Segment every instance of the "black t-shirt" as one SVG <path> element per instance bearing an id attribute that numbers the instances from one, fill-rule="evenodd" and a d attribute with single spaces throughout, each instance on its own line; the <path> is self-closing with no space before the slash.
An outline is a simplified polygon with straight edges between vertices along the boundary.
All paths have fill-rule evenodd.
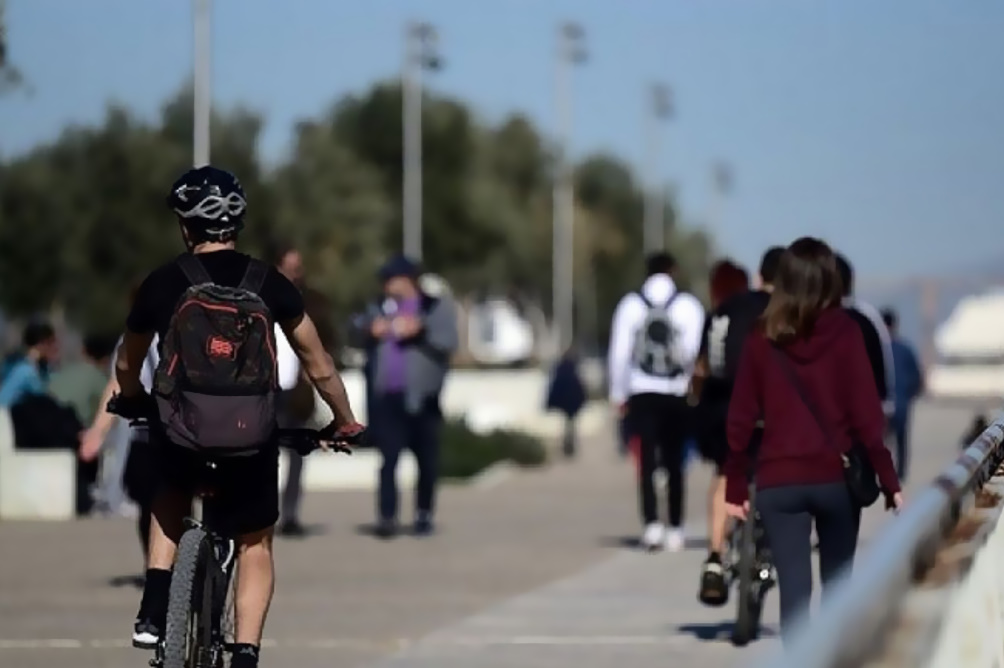
<path id="1" fill-rule="evenodd" d="M 704 381 L 701 400 L 710 402 L 729 401 L 746 337 L 752 331 L 770 299 L 769 293 L 762 291 L 750 291 L 733 296 L 725 301 L 706 318 L 699 354 L 706 356 L 708 367 L 708 376 Z"/>
<path id="2" fill-rule="evenodd" d="M 847 313 L 856 321 L 861 330 L 867 354 L 873 373 L 879 397 L 884 400 L 888 398 L 888 392 L 885 362 L 881 337 L 875 324 L 862 312 L 855 308 L 846 308 Z"/>
<path id="3" fill-rule="evenodd" d="M 175 259 L 155 270 L 141 284 L 126 323 L 128 330 L 140 334 L 157 332 L 162 342 L 171 318 L 180 298 L 191 285 Z M 259 295 L 271 312 L 273 319 L 278 323 L 289 322 L 300 318 L 304 313 L 303 299 L 296 286 L 274 268 L 270 267 Z M 222 286 L 237 287 L 243 279 L 251 257 L 232 250 L 222 250 L 209 253 L 198 254 L 198 258 L 213 281 Z"/>

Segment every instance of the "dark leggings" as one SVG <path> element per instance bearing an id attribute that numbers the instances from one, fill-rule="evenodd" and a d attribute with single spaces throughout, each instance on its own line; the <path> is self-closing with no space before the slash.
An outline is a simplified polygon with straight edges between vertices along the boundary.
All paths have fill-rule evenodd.
<path id="1" fill-rule="evenodd" d="M 756 506 L 761 515 L 777 572 L 779 591 L 782 640 L 789 641 L 793 625 L 808 608 L 812 594 L 811 533 L 814 521 L 819 542 L 819 558 L 823 595 L 827 596 L 836 577 L 853 562 L 860 524 L 860 509 L 854 504 L 844 482 L 828 484 L 785 486 L 758 490 L 756 498 Z"/>

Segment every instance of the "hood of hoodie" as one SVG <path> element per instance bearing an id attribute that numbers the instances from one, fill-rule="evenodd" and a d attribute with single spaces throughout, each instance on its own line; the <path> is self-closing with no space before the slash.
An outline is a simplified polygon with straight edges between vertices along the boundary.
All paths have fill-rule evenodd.
<path id="1" fill-rule="evenodd" d="M 827 309 L 821 313 L 808 337 L 797 340 L 785 346 L 785 350 L 794 361 L 801 362 L 810 362 L 822 357 L 834 340 L 846 335 L 847 331 L 857 328 L 857 324 L 843 308 L 836 306 Z"/>
<path id="2" fill-rule="evenodd" d="M 654 305 L 664 304 L 677 290 L 675 283 L 671 277 L 666 274 L 654 274 L 646 279 L 641 288 L 640 292 Z"/>

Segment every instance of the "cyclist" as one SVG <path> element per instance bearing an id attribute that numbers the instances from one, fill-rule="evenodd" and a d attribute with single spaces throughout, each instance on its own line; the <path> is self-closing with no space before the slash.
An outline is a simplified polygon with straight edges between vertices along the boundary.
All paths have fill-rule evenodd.
<path id="1" fill-rule="evenodd" d="M 724 465 L 729 450 L 726 435 L 726 419 L 736 371 L 746 338 L 757 324 L 768 303 L 779 261 L 784 251 L 783 247 L 771 247 L 763 255 L 759 269 L 759 284 L 754 291 L 744 290 L 721 301 L 709 315 L 706 321 L 697 369 L 691 391 L 699 397 L 697 417 L 699 441 L 702 454 L 716 465 L 716 473 L 711 487 L 709 521 L 709 554 L 702 569 L 699 599 L 707 605 L 720 606 L 728 601 L 728 589 L 722 559 L 727 533 L 727 517 L 725 511 L 725 486 Z"/>
<path id="2" fill-rule="evenodd" d="M 323 349 L 313 322 L 304 313 L 302 297 L 296 287 L 276 270 L 234 250 L 247 207 L 245 194 L 236 176 L 210 165 L 185 172 L 173 185 L 166 201 L 177 216 L 187 253 L 153 271 L 142 284 L 126 323 L 126 330 L 115 365 L 123 403 L 146 401 L 140 375 L 153 335 L 159 335 L 162 354 L 178 301 L 192 285 L 181 265 L 191 268 L 193 256 L 214 284 L 233 288 L 243 284 L 253 262 L 262 265 L 259 286 L 255 291 L 287 337 L 323 400 L 329 405 L 340 428 L 335 438 L 358 434 L 364 429 L 354 418 L 343 383 L 329 354 Z M 226 530 L 237 538 L 238 556 L 235 602 L 236 612 L 232 667 L 237 668 L 257 667 L 262 630 L 272 595 L 274 581 L 272 543 L 274 526 L 278 518 L 278 448 L 273 442 L 251 454 L 218 459 L 215 473 L 214 502 Z M 194 489 L 205 469 L 205 460 L 195 452 L 167 440 L 165 425 L 152 423 L 151 446 L 157 449 L 160 479 L 153 501 L 153 518 L 144 591 L 133 634 L 133 644 L 139 648 L 154 649 L 165 631 L 172 565 Z"/>

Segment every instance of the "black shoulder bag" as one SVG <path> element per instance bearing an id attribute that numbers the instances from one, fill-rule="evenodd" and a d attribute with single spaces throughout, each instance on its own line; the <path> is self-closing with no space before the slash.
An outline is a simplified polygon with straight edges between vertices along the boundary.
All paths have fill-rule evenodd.
<path id="1" fill-rule="evenodd" d="M 858 505 L 863 508 L 873 505 L 879 497 L 881 492 L 876 473 L 865 446 L 855 439 L 847 452 L 841 452 L 844 478 L 852 499 Z M 837 449 L 830 432 L 809 398 L 798 378 L 792 363 L 785 353 L 776 347 L 772 348 L 790 383 L 796 391 L 823 433 L 825 439 L 830 446 Z"/>

